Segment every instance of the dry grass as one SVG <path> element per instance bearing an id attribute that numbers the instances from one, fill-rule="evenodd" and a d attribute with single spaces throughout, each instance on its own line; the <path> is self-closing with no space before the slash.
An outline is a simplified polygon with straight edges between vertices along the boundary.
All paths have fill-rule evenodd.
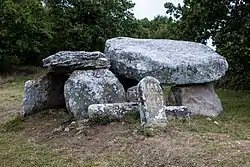
<path id="1" fill-rule="evenodd" d="M 24 85 L 25 81 L 36 78 L 46 71 L 44 69 L 36 68 L 30 68 L 28 73 L 22 73 L 22 75 L 14 75 L 0 76 L 0 113 L 1 121 L 6 120 L 9 116 L 13 116 L 19 110 L 23 94 Z M 32 71 L 31 75 L 29 73 Z"/>
<path id="2" fill-rule="evenodd" d="M 171 122 L 167 128 L 163 129 L 154 129 L 153 135 L 145 136 L 141 131 L 138 124 L 125 121 L 104 125 L 78 125 L 77 122 L 74 126 L 69 125 L 72 121 L 66 112 L 62 110 L 51 110 L 42 112 L 34 116 L 29 117 L 23 120 L 16 116 L 12 117 L 19 111 L 22 96 L 24 80 L 38 75 L 34 75 L 25 77 L 17 77 L 1 84 L 0 85 L 0 118 L 2 122 L 0 129 L 0 157 L 1 161 L 0 166 L 81 166 L 85 167 L 108 166 L 130 166 L 134 167 L 138 166 L 161 167 L 165 166 L 169 167 L 173 166 L 195 166 L 199 167 L 206 166 L 240 166 L 238 167 L 250 166 L 250 141 L 249 137 L 250 133 L 250 95 L 243 92 L 236 92 L 225 90 L 219 90 L 218 93 L 223 101 L 225 110 L 224 114 L 217 118 L 210 120 L 203 117 L 196 117 L 192 118 L 190 123 L 176 120 Z M 215 120 L 220 124 L 214 124 Z"/>

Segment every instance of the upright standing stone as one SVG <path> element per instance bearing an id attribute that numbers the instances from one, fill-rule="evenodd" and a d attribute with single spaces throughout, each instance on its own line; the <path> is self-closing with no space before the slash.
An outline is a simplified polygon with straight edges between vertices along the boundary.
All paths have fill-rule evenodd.
<path id="1" fill-rule="evenodd" d="M 197 114 L 207 116 L 216 116 L 220 114 L 223 110 L 221 102 L 216 93 L 214 89 L 213 83 L 205 83 L 207 84 L 191 85 L 177 86 L 172 88 L 176 101 L 177 105 L 182 105 L 187 107 L 189 111 L 193 114 Z"/>
<path id="2" fill-rule="evenodd" d="M 165 110 L 167 117 L 183 118 L 189 118 L 190 113 L 187 108 L 186 106 L 167 106 L 166 105 Z"/>
<path id="3" fill-rule="evenodd" d="M 167 121 L 166 117 L 165 110 L 164 110 L 166 102 L 165 100 L 164 93 L 161 86 L 160 87 L 160 83 L 156 78 L 152 77 L 146 77 L 140 81 L 138 85 L 138 89 L 140 102 L 140 113 L 141 121 L 142 125 L 147 126 L 166 126 L 166 121 Z"/>
<path id="4" fill-rule="evenodd" d="M 30 80 L 25 83 L 24 93 L 20 114 L 23 116 L 35 113 L 41 110 L 45 109 L 49 109 L 59 107 L 65 107 L 64 97 L 63 92 L 64 84 L 68 78 L 68 76 L 63 74 L 57 74 L 51 73 L 49 72 L 38 79 L 36 80 Z"/>

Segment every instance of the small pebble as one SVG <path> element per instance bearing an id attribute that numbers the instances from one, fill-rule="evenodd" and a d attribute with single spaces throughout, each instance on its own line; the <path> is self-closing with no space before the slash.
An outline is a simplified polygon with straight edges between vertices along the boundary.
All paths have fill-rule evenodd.
<path id="1" fill-rule="evenodd" d="M 205 118 L 207 119 L 205 120 L 212 121 L 212 119 L 208 117 L 209 118 Z"/>
<path id="2" fill-rule="evenodd" d="M 70 130 L 67 126 L 64 131 L 67 132 L 71 131 Z"/>
<path id="3" fill-rule="evenodd" d="M 216 121 L 213 122 L 217 125 L 218 125 L 220 124 Z"/>

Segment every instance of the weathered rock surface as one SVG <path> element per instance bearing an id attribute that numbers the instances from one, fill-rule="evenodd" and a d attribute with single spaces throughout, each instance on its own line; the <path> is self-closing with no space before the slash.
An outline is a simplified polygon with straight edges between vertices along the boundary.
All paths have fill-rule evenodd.
<path id="1" fill-rule="evenodd" d="M 118 119 L 122 118 L 128 114 L 134 114 L 139 113 L 139 105 L 136 103 L 115 103 L 111 104 L 94 104 L 89 106 L 88 109 L 88 114 L 91 119 L 91 117 L 100 116 L 106 116 L 110 118 L 111 119 Z"/>
<path id="2" fill-rule="evenodd" d="M 110 66 L 110 62 L 103 53 L 97 51 L 95 52 L 75 51 L 61 51 L 44 59 L 43 60 L 44 67 L 48 67 L 52 69 L 57 72 L 63 72 L 67 71 L 72 72 L 75 70 L 80 69 L 90 69 L 109 68 Z"/>
<path id="3" fill-rule="evenodd" d="M 63 91 L 64 84 L 68 78 L 68 76 L 59 74 L 47 73 L 39 78 L 39 79 L 35 81 L 33 80 L 26 81 L 24 90 L 24 94 L 22 102 L 21 110 L 20 112 L 22 116 L 32 114 L 44 109 L 51 109 L 57 107 L 65 107 L 65 105 Z"/>
<path id="4" fill-rule="evenodd" d="M 139 97 L 140 103 L 139 101 L 140 110 L 141 124 L 145 126 L 166 126 L 166 114 L 164 109 L 165 107 L 166 102 L 165 100 L 164 93 L 160 85 L 160 83 L 156 78 L 152 77 L 146 77 L 140 81 L 138 85 Z"/>
<path id="5" fill-rule="evenodd" d="M 189 117 L 190 113 L 187 108 L 186 106 L 166 106 L 164 109 L 166 113 L 166 116 L 169 117 L 181 118 L 185 118 Z"/>
<path id="6" fill-rule="evenodd" d="M 68 80 L 65 84 L 64 89 L 64 93 L 67 109 L 77 118 L 83 117 L 81 118 L 87 117 L 87 111 L 88 107 L 92 104 L 117 103 L 121 103 L 126 101 L 125 93 L 124 88 L 112 72 L 106 69 L 96 69 L 98 70 L 76 71 L 73 72 Z"/>
<path id="7" fill-rule="evenodd" d="M 215 91 L 213 83 L 209 83 L 205 84 L 196 85 L 184 86 L 177 86 L 172 88 L 176 101 L 177 105 L 187 106 L 188 110 L 193 114 L 196 114 L 208 116 L 216 116 L 220 114 L 223 110 L 222 105 L 220 100 L 217 96 Z"/>
<path id="8" fill-rule="evenodd" d="M 105 54 L 110 58 L 112 66 L 112 70 L 118 75 L 133 79 L 140 80 L 147 76 L 155 76 L 161 83 L 165 83 L 181 85 L 185 84 L 204 83 L 211 82 L 219 79 L 224 75 L 228 68 L 228 64 L 225 58 L 221 56 L 208 47 L 202 44 L 192 42 L 160 39 L 137 39 L 121 37 L 107 40 L 105 48 Z"/>
<path id="9" fill-rule="evenodd" d="M 128 103 L 129 102 L 139 102 L 138 92 L 138 88 L 139 87 L 136 86 L 132 87 L 128 89 L 126 95 Z"/>
<path id="10" fill-rule="evenodd" d="M 171 89 L 170 89 L 167 96 L 168 96 L 167 99 L 167 105 L 170 106 L 176 106 L 177 104 L 175 100 L 175 97 Z"/>

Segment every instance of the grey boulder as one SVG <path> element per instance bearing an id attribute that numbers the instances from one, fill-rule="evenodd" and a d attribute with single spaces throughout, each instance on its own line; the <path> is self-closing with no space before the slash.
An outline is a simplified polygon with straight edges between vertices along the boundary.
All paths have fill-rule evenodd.
<path id="1" fill-rule="evenodd" d="M 139 99 L 138 94 L 138 86 L 133 86 L 135 87 L 132 87 L 128 89 L 126 95 L 128 103 L 129 102 L 138 102 L 139 101 L 138 97 Z"/>
<path id="2" fill-rule="evenodd" d="M 138 89 L 139 95 L 138 94 L 139 99 L 140 113 L 141 122 L 143 126 L 159 126 L 163 127 L 166 126 L 166 114 L 164 109 L 166 104 L 165 96 L 159 81 L 156 78 L 148 76 L 141 80 L 138 85 Z"/>
<path id="3" fill-rule="evenodd" d="M 65 84 L 64 89 L 64 93 L 66 105 L 67 109 L 77 118 L 85 118 L 88 116 L 87 111 L 88 107 L 92 104 L 115 103 L 121 103 L 126 101 L 125 91 L 122 85 L 114 75 L 112 72 L 106 69 L 96 69 L 98 70 L 75 71 L 72 73 L 70 77 Z"/>
<path id="4" fill-rule="evenodd" d="M 139 107 L 137 103 L 112 103 L 108 104 L 94 104 L 89 106 L 88 109 L 88 114 L 90 118 L 97 116 L 105 116 L 110 118 L 111 119 L 120 119 L 127 115 L 128 114 L 139 114 Z"/>
<path id="5" fill-rule="evenodd" d="M 228 64 L 225 58 L 221 56 L 205 45 L 198 43 L 183 41 L 160 39 L 138 39 L 122 37 L 106 40 L 105 53 L 109 59 L 110 58 L 113 71 L 119 76 L 134 79 L 138 81 L 147 76 L 154 76 L 162 83 L 174 84 L 179 85 L 185 84 L 204 83 L 215 81 L 224 76 L 228 68 Z"/>
<path id="6" fill-rule="evenodd" d="M 168 117 L 181 118 L 189 118 L 190 114 L 190 113 L 187 108 L 186 106 L 166 106 L 164 109 L 166 113 L 167 118 Z"/>
<path id="7" fill-rule="evenodd" d="M 73 72 L 74 70 L 81 69 L 90 69 L 109 68 L 110 66 L 110 62 L 103 53 L 97 51 L 95 52 L 75 51 L 61 51 L 44 59 L 43 60 L 43 65 L 44 67 L 48 67 L 53 70 L 57 72 Z"/>
<path id="8" fill-rule="evenodd" d="M 179 105 L 185 106 L 187 107 L 189 112 L 193 114 L 197 114 L 207 116 L 217 116 L 223 111 L 222 104 L 215 91 L 213 83 L 207 83 L 207 84 L 180 86 L 173 87 L 172 90 L 175 97 L 175 100 L 178 106 Z"/>
<path id="9" fill-rule="evenodd" d="M 57 107 L 64 107 L 65 105 L 64 101 L 63 88 L 68 76 L 64 75 L 49 73 L 47 73 L 39 78 L 38 80 L 30 80 L 25 82 L 23 99 L 22 102 L 20 114 L 24 116 L 35 113 L 41 110 L 46 109 L 51 109 Z"/>

